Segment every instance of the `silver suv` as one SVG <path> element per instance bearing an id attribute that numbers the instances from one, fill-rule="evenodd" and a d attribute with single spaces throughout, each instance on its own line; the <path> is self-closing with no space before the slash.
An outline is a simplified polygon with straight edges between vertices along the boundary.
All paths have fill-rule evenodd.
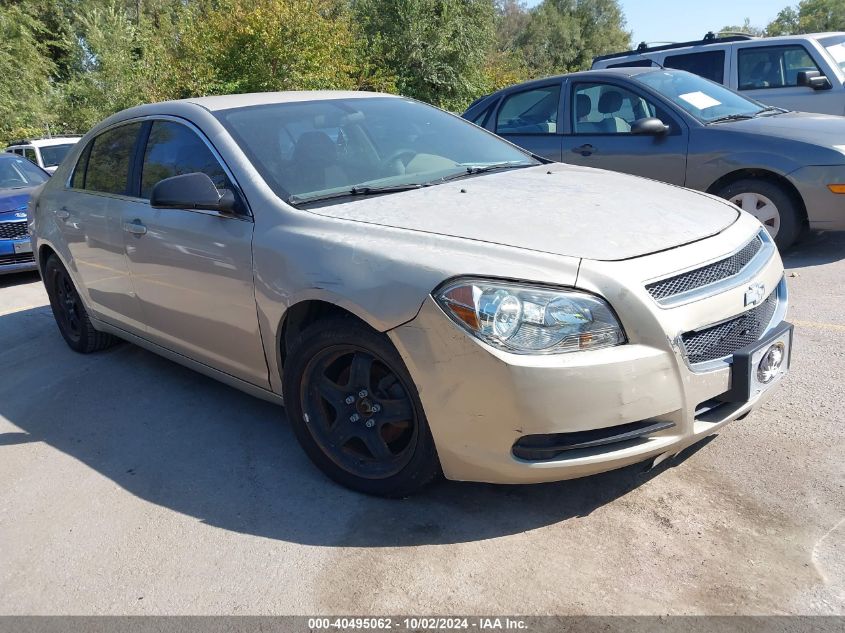
<path id="1" fill-rule="evenodd" d="M 642 43 L 636 50 L 597 57 L 593 61 L 592 69 L 640 66 L 657 66 L 688 71 L 724 85 L 762 103 L 791 110 L 840 115 L 845 115 L 845 32 L 837 32 L 762 38 L 740 35 L 721 37 L 708 33 L 702 40 L 654 47 Z"/>

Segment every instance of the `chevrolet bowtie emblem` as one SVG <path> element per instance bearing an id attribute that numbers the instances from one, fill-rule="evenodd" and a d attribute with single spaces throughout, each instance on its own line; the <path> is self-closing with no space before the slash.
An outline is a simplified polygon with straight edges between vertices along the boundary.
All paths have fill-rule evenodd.
<path id="1" fill-rule="evenodd" d="M 744 295 L 745 306 L 753 306 L 759 304 L 763 299 L 765 295 L 765 285 L 761 283 L 754 283 L 749 286 Z"/>

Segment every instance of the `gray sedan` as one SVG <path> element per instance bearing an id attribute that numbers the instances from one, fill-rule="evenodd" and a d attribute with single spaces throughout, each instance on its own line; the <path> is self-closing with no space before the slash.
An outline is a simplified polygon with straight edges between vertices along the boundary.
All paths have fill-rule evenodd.
<path id="1" fill-rule="evenodd" d="M 648 68 L 619 68 L 544 78 L 504 89 L 474 102 L 462 116 L 537 154 L 557 161 L 624 172 L 708 192 L 727 199 L 759 219 L 783 250 L 795 241 L 803 228 L 845 230 L 845 117 L 793 112 L 760 104 L 707 80 L 683 71 Z"/>

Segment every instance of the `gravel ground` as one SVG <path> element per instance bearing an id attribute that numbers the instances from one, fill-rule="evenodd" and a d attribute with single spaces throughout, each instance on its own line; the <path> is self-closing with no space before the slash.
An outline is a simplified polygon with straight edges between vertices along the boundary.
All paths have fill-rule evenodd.
<path id="1" fill-rule="evenodd" d="M 91 356 L 74 355 L 59 337 L 37 275 L 0 277 L 0 614 L 484 614 L 845 614 L 845 413 L 845 234 L 823 234 L 810 237 L 786 258 L 796 336 L 792 372 L 766 407 L 674 460 L 649 471 L 641 465 L 581 480 L 525 488 L 443 482 L 416 498 L 395 502 L 364 497 L 332 485 L 311 466 L 296 444 L 281 410 L 128 344 Z"/>

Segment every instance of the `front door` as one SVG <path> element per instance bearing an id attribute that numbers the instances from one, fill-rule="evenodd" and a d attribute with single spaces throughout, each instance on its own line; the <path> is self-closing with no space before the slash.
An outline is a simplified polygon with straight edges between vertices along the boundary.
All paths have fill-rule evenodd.
<path id="1" fill-rule="evenodd" d="M 147 327 L 148 336 L 153 342 L 251 383 L 269 388 L 268 372 L 260 336 L 254 291 L 252 257 L 253 222 L 245 207 L 237 214 L 181 209 L 154 209 L 148 203 L 153 186 L 162 179 L 185 173 L 202 172 L 208 174 L 219 188 L 233 189 L 233 185 L 217 156 L 193 128 L 172 120 L 157 120 L 151 123 L 138 175 L 141 199 L 123 207 L 122 217 L 124 241 L 131 275 Z"/>
<path id="2" fill-rule="evenodd" d="M 505 96 L 496 113 L 493 125 L 488 124 L 497 134 L 517 145 L 539 156 L 555 161 L 561 161 L 561 139 L 558 126 L 561 86 L 560 81 L 545 85 L 535 86 L 529 89 L 511 93 Z"/>
<path id="3" fill-rule="evenodd" d="M 651 178 L 678 185 L 685 184 L 688 137 L 686 125 L 657 106 L 651 99 L 618 84 L 602 82 L 576 82 L 569 89 L 565 112 L 569 120 L 569 128 L 563 139 L 563 162 L 627 173 Z M 631 126 L 636 120 L 650 117 L 659 118 L 670 127 L 669 133 L 660 135 L 631 134 Z"/>

